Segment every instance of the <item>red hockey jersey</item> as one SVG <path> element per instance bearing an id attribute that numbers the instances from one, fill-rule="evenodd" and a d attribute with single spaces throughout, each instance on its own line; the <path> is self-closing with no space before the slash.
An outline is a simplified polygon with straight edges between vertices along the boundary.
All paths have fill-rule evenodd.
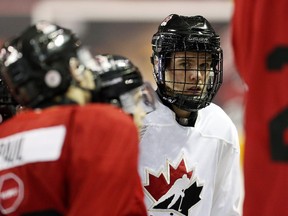
<path id="1" fill-rule="evenodd" d="M 44 110 L 26 111 L 0 125 L 0 215 L 16 216 L 21 215 L 63 215 L 67 216 L 118 215 L 147 215 L 144 205 L 140 179 L 137 172 L 138 154 L 138 135 L 137 130 L 131 118 L 118 109 L 108 105 L 91 104 L 84 106 L 73 105 L 52 107 Z"/>
<path id="2" fill-rule="evenodd" d="M 245 188 L 245 196 L 243 214 L 245 216 L 288 216 L 288 211 L 287 203 L 288 197 L 288 141 L 287 137 L 288 121 L 288 98 L 287 94 L 288 88 L 288 33 L 287 22 L 288 16 L 287 12 L 288 4 L 287 0 L 272 1 L 268 0 L 236 0 L 233 21 L 233 43 L 235 54 L 235 61 L 241 75 L 245 81 L 248 87 L 248 91 L 246 95 L 245 121 L 245 143 L 244 166 Z"/>

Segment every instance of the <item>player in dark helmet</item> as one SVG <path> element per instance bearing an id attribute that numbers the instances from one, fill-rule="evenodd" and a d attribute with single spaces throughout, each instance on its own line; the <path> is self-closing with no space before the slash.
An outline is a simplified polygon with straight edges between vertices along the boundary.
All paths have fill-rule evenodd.
<path id="1" fill-rule="evenodd" d="M 215 95 L 219 89 L 222 83 L 223 71 L 223 59 L 222 50 L 220 46 L 220 38 L 215 32 L 212 26 L 204 17 L 200 16 L 185 17 L 173 14 L 167 17 L 161 24 L 157 32 L 153 35 L 152 42 L 153 55 L 152 56 L 152 61 L 154 68 L 154 75 L 158 88 L 158 93 L 162 100 L 181 109 L 189 111 L 196 111 L 209 105 Z"/>
<path id="2" fill-rule="evenodd" d="M 15 100 L 13 98 L 6 84 L 2 78 L 1 79 L 1 74 L 0 76 L 0 124 L 6 120 L 10 118 L 16 114 L 17 104 Z"/>
<path id="3" fill-rule="evenodd" d="M 145 191 L 145 201 L 148 211 L 148 215 L 184 215 L 188 216 L 219 215 L 234 215 L 240 216 L 242 184 L 241 179 L 239 137 L 235 126 L 227 114 L 218 106 L 211 101 L 221 86 L 223 73 L 223 56 L 220 44 L 220 39 L 209 22 L 203 16 L 183 16 L 175 14 L 171 14 L 162 21 L 157 31 L 152 38 L 152 62 L 154 69 L 153 73 L 158 87 L 156 91 L 159 98 L 156 110 L 145 116 L 140 145 L 141 149 L 139 171 Z M 160 177 L 166 178 L 160 182 Z"/>
<path id="4" fill-rule="evenodd" d="M 91 66 L 97 66 L 90 52 L 81 47 L 78 38 L 70 30 L 48 22 L 40 22 L 29 27 L 15 39 L 5 44 L 1 51 L 1 72 L 17 101 L 28 108 L 0 126 L 0 174 L 1 200 L 0 215 L 52 215 L 87 216 L 128 215 L 143 216 L 147 215 L 143 199 L 143 192 L 138 173 L 139 137 L 137 128 L 130 116 L 123 112 L 117 107 L 102 103 L 94 103 L 97 90 Z M 12 198 L 6 194 L 15 189 L 17 193 Z"/>
<path id="5" fill-rule="evenodd" d="M 113 104 L 122 108 L 126 113 L 133 114 L 135 119 L 135 114 L 139 115 L 139 107 L 145 114 L 150 112 L 155 109 L 155 98 L 153 90 L 151 86 L 148 82 L 144 82 L 141 73 L 138 68 L 133 64 L 131 60 L 123 56 L 112 54 L 103 54 L 95 56 L 95 59 L 101 68 L 97 81 L 99 101 L 108 103 Z"/>
<path id="6" fill-rule="evenodd" d="M 14 97 L 22 106 L 35 108 L 38 107 L 44 107 L 53 103 L 73 103 L 73 100 L 67 98 L 64 94 L 71 85 L 70 63 L 71 59 L 81 59 L 78 54 L 81 47 L 80 40 L 68 29 L 46 22 L 39 22 L 29 28 L 18 37 L 5 43 L 1 50 L 0 58 L 3 66 L 2 71 L 3 76 L 6 80 L 11 90 Z M 77 67 L 85 68 L 85 63 L 78 62 Z M 54 99 L 58 96 L 57 100 Z"/>

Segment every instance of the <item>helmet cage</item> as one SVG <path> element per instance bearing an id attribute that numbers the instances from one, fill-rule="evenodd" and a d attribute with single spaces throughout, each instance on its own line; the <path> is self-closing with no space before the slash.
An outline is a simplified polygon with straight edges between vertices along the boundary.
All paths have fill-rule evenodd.
<path id="1" fill-rule="evenodd" d="M 199 34 L 187 34 L 177 33 L 166 32 L 162 33 L 157 33 L 153 36 L 152 41 L 153 54 L 151 59 L 154 67 L 153 74 L 158 87 L 158 92 L 161 98 L 167 102 L 187 111 L 194 111 L 205 107 L 210 104 L 220 87 L 223 81 L 223 53 L 220 44 L 219 36 L 208 34 L 199 36 Z M 209 76 L 205 78 L 204 85 L 200 94 L 198 93 L 194 95 L 185 91 L 185 86 L 190 85 L 185 80 L 189 70 L 185 67 L 185 79 L 180 83 L 175 81 L 175 73 L 181 70 L 172 65 L 172 69 L 174 70 L 174 81 L 167 81 L 167 68 L 174 55 L 177 52 L 184 52 L 184 56 L 185 62 L 192 58 L 199 62 L 201 58 L 199 54 L 204 54 L 205 58 L 209 55 L 211 56 L 211 64 L 210 68 L 205 68 L 205 71 L 209 73 Z M 187 56 L 188 52 L 196 53 L 196 57 L 191 57 Z M 182 90 L 174 88 L 178 84 L 182 84 L 183 88 Z M 197 68 L 194 72 L 199 72 Z"/>

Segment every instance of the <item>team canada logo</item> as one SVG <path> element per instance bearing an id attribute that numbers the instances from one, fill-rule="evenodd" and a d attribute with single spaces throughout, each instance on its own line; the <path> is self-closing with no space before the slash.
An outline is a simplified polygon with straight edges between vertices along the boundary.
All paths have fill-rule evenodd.
<path id="1" fill-rule="evenodd" d="M 188 216 L 189 209 L 201 200 L 200 196 L 203 186 L 198 185 L 197 179 L 193 175 L 193 171 L 188 171 L 185 164 L 183 158 L 175 168 L 170 164 L 168 165 L 169 167 L 167 176 L 167 180 L 162 172 L 158 175 L 154 175 L 148 172 L 148 184 L 144 186 L 146 192 L 154 204 L 150 207 L 149 211 L 152 216 L 154 211 L 157 216 L 157 212 L 161 212 L 165 211 L 171 215 Z"/>

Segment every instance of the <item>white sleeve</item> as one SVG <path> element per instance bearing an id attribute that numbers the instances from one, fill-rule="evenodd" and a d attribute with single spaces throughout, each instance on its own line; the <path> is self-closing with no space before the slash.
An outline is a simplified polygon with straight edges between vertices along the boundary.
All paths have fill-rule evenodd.
<path id="1" fill-rule="evenodd" d="M 242 213 L 242 203 L 244 187 L 243 186 L 243 179 L 242 170 L 240 166 L 240 152 L 239 141 L 238 136 L 236 136 L 233 145 L 223 142 L 222 145 L 222 150 L 219 158 L 219 162 L 217 168 L 217 174 L 215 184 L 215 191 L 213 199 L 213 204 L 211 212 L 211 216 L 240 216 Z"/>

